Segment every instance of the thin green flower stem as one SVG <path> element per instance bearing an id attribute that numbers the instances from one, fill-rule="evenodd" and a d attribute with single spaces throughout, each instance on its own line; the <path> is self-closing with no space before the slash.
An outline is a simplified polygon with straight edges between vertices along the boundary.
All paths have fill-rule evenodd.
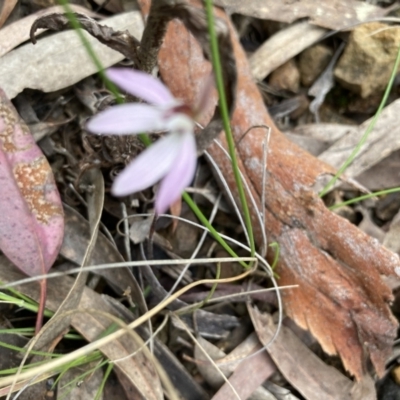
<path id="1" fill-rule="evenodd" d="M 80 24 L 69 5 L 68 0 L 58 0 L 61 5 L 63 5 L 72 27 L 75 29 L 93 62 L 98 69 L 101 78 L 110 91 L 114 94 L 118 103 L 124 102 L 123 101 L 116 88 L 106 77 L 104 73 L 104 69 L 101 63 L 98 59 L 90 44 L 84 35 Z M 185 200 L 197 217 L 210 231 L 218 242 L 228 253 L 234 257 L 238 257 L 234 251 L 229 246 L 220 236 L 216 230 L 209 224 L 207 219 L 202 212 L 192 200 L 189 195 L 185 193 L 183 196 Z M 153 143 L 147 134 L 140 134 L 139 137 L 146 147 L 150 146 Z M 240 262 L 243 267 L 250 268 L 245 262 Z M 229 128 L 229 117 L 227 117 L 228 125 Z"/>
<path id="2" fill-rule="evenodd" d="M 398 188 L 386 189 L 381 191 L 370 193 L 339 203 L 334 205 L 328 208 L 332 211 L 339 208 L 343 206 L 359 202 L 373 197 L 380 196 L 393 193 L 400 192 L 400 187 L 396 187 Z"/>
<path id="3" fill-rule="evenodd" d="M 400 47 L 399 47 L 394 65 L 391 76 L 382 99 L 380 104 L 372 120 L 368 126 L 364 134 L 359 142 L 350 155 L 334 176 L 322 190 L 318 196 L 322 198 L 330 189 L 336 182 L 343 173 L 352 162 L 366 141 L 369 135 L 374 128 L 379 117 L 386 103 L 393 85 L 399 67 L 400 61 Z"/>
<path id="4" fill-rule="evenodd" d="M 244 216 L 244 219 L 250 242 L 249 245 L 251 252 L 251 256 L 254 256 L 256 250 L 249 208 L 247 202 L 243 185 L 241 179 L 240 173 L 235 150 L 235 146 L 230 124 L 230 120 L 223 82 L 223 77 L 218 46 L 217 38 L 215 30 L 212 0 L 205 0 L 206 12 L 210 39 L 211 55 L 213 67 L 216 79 L 217 88 L 219 96 L 219 104 L 229 152 L 236 184 Z"/>

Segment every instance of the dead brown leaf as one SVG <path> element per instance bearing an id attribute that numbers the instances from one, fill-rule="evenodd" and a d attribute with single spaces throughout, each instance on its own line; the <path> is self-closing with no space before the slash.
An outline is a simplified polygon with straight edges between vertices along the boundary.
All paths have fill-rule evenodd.
<path id="1" fill-rule="evenodd" d="M 356 176 L 356 180 L 362 185 L 372 191 L 376 191 L 400 186 L 400 150 L 396 150 L 387 157 L 383 159 L 375 165 Z"/>
<path id="2" fill-rule="evenodd" d="M 312 189 L 320 176 L 334 173 L 334 169 L 306 153 L 285 138 L 269 117 L 257 88 L 253 81 L 245 55 L 231 27 L 238 72 L 237 104 L 231 123 L 243 174 L 256 198 L 260 200 L 262 191 L 263 162 L 262 145 L 265 135 L 265 129 L 248 129 L 255 125 L 264 125 L 272 128 L 268 156 L 265 208 L 266 228 L 269 241 L 279 242 L 281 255 L 278 271 L 281 285 L 299 284 L 299 289 L 284 291 L 283 296 L 286 312 L 302 327 L 311 331 L 328 354 L 340 354 L 346 368 L 359 379 L 366 373 L 365 360 L 369 357 L 379 375 L 384 373 L 386 359 L 391 352 L 393 340 L 396 335 L 397 323 L 390 312 L 389 303 L 392 299 L 391 290 L 381 281 L 380 274 L 393 275 L 399 266 L 399 258 L 345 220 L 330 212 Z M 172 21 L 159 56 L 160 72 L 174 94 L 190 104 L 199 95 L 201 84 L 208 75 L 209 63 L 202 61 L 202 54 L 194 38 L 189 36 L 181 24 Z M 223 152 L 214 144 L 209 150 L 222 171 L 232 191 L 237 199 L 237 192 L 230 164 Z M 213 111 L 213 105 L 199 122 L 205 127 Z M 257 236 L 261 238 L 256 211 L 253 215 L 253 225 Z M 227 20 L 222 11 L 218 11 L 216 15 Z"/>
<path id="3" fill-rule="evenodd" d="M 281 372 L 290 383 L 308 400 L 335 399 L 348 400 L 352 399 L 351 392 L 353 382 L 340 373 L 333 367 L 328 366 L 322 361 L 297 338 L 289 328 L 282 326 L 280 334 L 272 344 L 270 342 L 274 335 L 276 330 L 276 326 L 273 322 L 270 314 L 262 313 L 255 308 L 248 307 L 255 329 L 260 340 L 264 346 L 268 345 L 267 350 Z"/>
<path id="4" fill-rule="evenodd" d="M 236 357 L 237 359 L 243 358 L 239 363 L 232 374 L 229 378 L 229 382 L 235 389 L 241 399 L 246 399 L 260 387 L 264 381 L 270 377 L 276 370 L 275 364 L 265 351 L 258 352 L 262 347 L 254 335 L 251 335 L 246 341 L 250 342 L 253 346 L 247 346 L 247 354 L 237 355 L 239 354 L 234 354 L 236 349 L 225 359 L 219 361 L 224 362 L 228 362 Z M 214 400 L 224 400 L 230 398 L 234 398 L 234 394 L 230 385 L 225 383 L 212 398 Z"/>
<path id="5" fill-rule="evenodd" d="M 398 123 L 398 117 L 400 110 L 400 100 L 397 100 L 384 108 L 377 121 L 372 131 L 369 135 L 363 146 L 357 154 L 352 163 L 346 170 L 346 177 L 352 177 L 357 176 L 371 167 L 400 148 L 400 127 Z M 344 163 L 361 139 L 373 118 L 370 118 L 358 127 L 357 131 L 351 130 L 337 141 L 324 152 L 318 156 L 319 159 L 337 168 L 338 168 Z"/>
<path id="6" fill-rule="evenodd" d="M 251 56 L 249 60 L 252 74 L 255 79 L 262 80 L 278 67 L 282 65 L 313 44 L 320 40 L 327 32 L 325 29 L 311 25 L 307 21 L 303 21 L 294 24 L 278 32 L 261 45 Z"/>
<path id="7" fill-rule="evenodd" d="M 237 13 L 257 18 L 290 23 L 302 18 L 309 18 L 310 23 L 325 28 L 335 30 L 345 29 L 370 19 L 381 17 L 387 14 L 391 9 L 384 9 L 364 2 L 353 0 L 338 0 L 320 1 L 316 3 L 314 0 L 301 0 L 282 2 L 271 0 L 249 0 L 245 2 L 238 0 L 218 0 L 214 3 L 226 7 L 228 14 Z"/>

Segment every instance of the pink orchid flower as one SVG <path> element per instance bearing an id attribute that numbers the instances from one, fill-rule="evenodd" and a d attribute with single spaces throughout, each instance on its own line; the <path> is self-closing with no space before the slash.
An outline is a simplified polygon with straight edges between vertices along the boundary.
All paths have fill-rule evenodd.
<path id="1" fill-rule="evenodd" d="M 136 103 L 116 105 L 100 113 L 88 122 L 87 128 L 91 133 L 113 135 L 127 135 L 158 131 L 169 131 L 170 133 L 157 141 L 139 155 L 117 176 L 112 187 L 112 193 L 117 196 L 124 196 L 140 191 L 153 185 L 162 179 L 155 201 L 155 210 L 157 214 L 163 213 L 180 197 L 182 192 L 191 182 L 195 173 L 197 156 L 195 143 L 193 113 L 192 109 L 174 98 L 166 86 L 152 76 L 145 73 L 128 69 L 112 69 L 106 72 L 107 77 L 118 86 L 134 96 L 144 100 L 150 104 L 140 104 Z"/>

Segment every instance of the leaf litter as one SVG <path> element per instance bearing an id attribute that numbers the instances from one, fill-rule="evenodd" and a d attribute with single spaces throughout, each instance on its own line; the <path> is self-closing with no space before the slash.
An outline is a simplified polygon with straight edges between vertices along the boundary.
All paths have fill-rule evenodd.
<path id="1" fill-rule="evenodd" d="M 264 101 L 269 106 L 278 105 L 294 97 L 289 84 L 270 92 L 268 74 L 289 60 L 295 69 L 299 66 L 297 55 L 324 36 L 328 29 L 338 30 L 362 21 L 333 18 L 321 20 L 305 0 L 293 7 L 276 8 L 274 13 L 257 17 L 292 23 L 302 15 L 312 19 L 289 28 L 283 52 L 276 38 L 285 33 L 285 28 L 262 25 L 268 37 L 264 46 L 268 51 L 250 57 L 252 68 L 248 67 L 238 44 L 234 41 L 234 57 L 239 73 L 235 112 L 232 121 L 244 175 L 258 203 L 265 189 L 266 230 L 269 241 L 277 241 L 280 246 L 280 259 L 278 265 L 279 284 L 295 284 L 296 288 L 282 290 L 285 312 L 302 327 L 311 330 L 315 338 L 312 351 L 285 327 L 269 351 L 271 372 L 261 363 L 259 381 L 247 379 L 252 363 L 248 353 L 238 354 L 242 367 L 229 370 L 231 384 L 220 382 L 210 389 L 205 376 L 193 378 L 200 369 L 189 355 L 198 350 L 186 332 L 173 321 L 170 338 L 153 338 L 155 353 L 178 391 L 185 398 L 191 398 L 189 393 L 196 393 L 196 398 L 227 398 L 233 384 L 241 396 L 278 396 L 279 389 L 299 398 L 376 398 L 374 383 L 385 370 L 385 361 L 391 353 L 396 323 L 388 308 L 392 296 L 378 274 L 393 275 L 398 260 L 355 227 L 327 211 L 310 189 L 319 175 L 331 175 L 334 169 L 304 153 L 281 136 L 280 130 L 290 130 L 298 135 L 309 134 L 308 141 L 297 139 L 298 143 L 308 146 L 322 159 L 337 168 L 351 151 L 372 115 L 366 100 L 360 100 L 358 108 L 362 115 L 351 115 L 351 106 L 343 98 L 355 99 L 358 95 L 336 83 L 323 100 L 320 110 L 321 123 L 313 123 L 313 115 L 307 110 L 277 114 L 275 123 L 266 116 L 263 102 L 250 78 L 251 70 L 255 79 L 263 82 Z M 84 122 L 97 109 L 104 109 L 111 101 L 101 82 L 89 87 L 90 107 L 81 107 L 86 98 L 79 97 L 73 85 L 96 72 L 90 61 L 84 61 L 76 46 L 64 47 L 66 57 L 57 59 L 55 51 L 63 35 L 75 32 L 63 32 L 39 38 L 37 47 L 27 43 L 0 58 L 0 86 L 4 85 L 10 98 L 25 88 L 37 89 L 23 92 L 16 100 L 24 98 L 31 102 L 40 123 L 48 118 L 64 122 L 48 131 L 40 143 L 51 163 L 62 198 L 67 203 L 65 239 L 57 265 L 66 268 L 65 258 L 81 266 L 90 241 L 91 225 L 84 217 L 86 204 L 78 193 L 89 195 L 94 186 L 83 179 L 86 168 L 100 168 L 105 178 L 105 204 L 97 207 L 89 206 L 89 213 L 95 209 L 112 241 L 100 232 L 92 250 L 91 265 L 141 258 L 138 245 L 130 245 L 124 236 L 129 236 L 129 230 L 116 230 L 116 223 L 123 215 L 120 207 L 108 193 L 113 178 L 144 146 L 130 139 L 93 138 L 81 133 Z M 72 315 L 71 324 L 89 341 L 94 341 L 111 323 L 103 314 L 108 313 L 128 323 L 162 300 L 174 283 L 174 278 L 162 269 L 149 266 L 140 271 L 125 269 L 99 272 L 102 278 L 90 279 L 83 290 L 79 307 L 99 311 Z M 179 24 L 171 22 L 159 58 L 161 76 L 174 94 L 192 104 L 209 70 L 195 39 L 189 37 Z M 216 348 L 234 340 L 233 332 L 240 332 L 237 321 L 244 319 L 243 296 L 237 303 L 234 296 L 231 302 L 214 303 L 183 317 L 190 330 L 212 340 Z M 379 163 L 383 175 L 387 174 L 384 163 L 396 149 L 396 91 L 392 96 L 368 142 L 346 173 L 347 177 L 368 176 L 369 169 Z M 118 368 L 117 376 L 126 394 L 132 389 L 146 398 L 162 398 L 158 374 L 142 351 Z M 185 245 L 166 250 L 161 239 L 153 242 L 153 234 L 168 238 L 185 237 L 181 222 L 174 225 L 162 218 L 154 225 L 141 227 L 141 240 L 151 258 L 161 259 L 172 253 L 190 252 L 190 239 Z M 135 46 L 141 38 L 140 23 L 132 38 L 100 27 L 95 21 L 81 17 L 86 29 L 103 38 L 107 45 L 122 52 L 111 59 L 98 53 L 104 65 L 113 65 L 125 57 L 137 63 Z M 392 217 L 377 218 L 379 202 L 375 200 L 354 211 L 364 216 L 359 228 L 371 233 L 387 234 L 383 242 L 397 254 L 396 223 L 390 220 L 400 208 L 400 203 L 392 200 Z M 277 298 L 258 295 L 251 298 L 263 312 L 255 314 L 255 308 L 248 307 L 262 348 L 267 344 L 271 316 L 277 309 Z M 247 128 L 262 123 L 273 128 L 268 150 L 266 189 L 260 188 L 260 151 L 257 147 L 265 133 Z M 127 355 L 142 345 L 139 339 L 126 336 L 100 348 L 110 360 Z M 72 286 L 72 279 L 65 277 L 49 284 L 48 308 L 56 312 L 69 290 L 61 291 L 64 281 Z M 217 288 L 216 293 L 224 294 L 266 287 L 269 276 L 259 270 L 253 277 L 253 286 L 229 284 Z M 152 210 L 153 193 L 151 189 L 131 197 L 126 206 L 130 213 Z M 345 3 L 350 14 L 359 18 L 358 7 L 368 10 L 365 19 L 385 14 L 393 9 L 354 1 Z M 221 208 L 214 223 L 229 234 L 243 240 L 242 228 L 232 223 L 233 217 Z M 26 59 L 33 60 L 35 56 L 54 66 L 62 61 L 69 73 L 60 78 L 55 67 L 35 66 L 28 75 L 21 72 Z M 227 158 L 214 146 L 210 150 L 236 196 Z M 211 284 L 192 289 L 185 297 L 186 303 L 175 301 L 173 310 L 203 298 Z M 216 100 L 213 95 L 201 125 L 206 126 L 212 115 L 211 141 L 220 127 L 214 108 Z M 250 7 L 246 11 L 231 1 L 231 10 L 247 15 L 247 28 L 260 30 L 262 20 L 255 20 Z M 193 280 L 213 276 L 217 267 L 211 264 L 206 267 L 191 265 Z M 201 247 L 199 256 L 218 254 L 218 247 L 209 236 Z M 333 199 L 355 197 L 360 189 L 346 186 L 337 189 Z M 6 262 L 0 279 L 5 283 L 19 279 L 17 272 Z M 145 342 L 160 322 L 156 316 L 149 326 L 137 330 Z M 28 296 L 39 299 L 36 285 L 23 285 L 19 289 Z M 67 26 L 65 16 L 57 16 L 59 25 L 50 28 L 62 31 Z M 309 30 L 314 33 L 307 43 L 300 44 L 295 41 Z M 324 39 L 324 45 L 331 49 L 337 48 L 338 38 Z M 101 297 L 88 288 L 91 282 L 99 291 L 118 298 Z M 345 368 L 338 360 L 324 355 L 317 343 L 329 354 L 339 353 Z M 197 196 L 200 205 L 208 210 L 211 204 L 204 196 Z M 225 276 L 235 277 L 235 268 L 222 266 Z M 369 356 L 379 376 L 364 366 Z M 128 27 L 121 22 L 109 27 L 122 31 Z M 142 362 L 146 365 L 145 378 L 138 373 Z M 148 284 L 150 295 L 145 300 L 142 293 Z M 149 11 L 149 2 L 141 0 L 142 9 Z M 68 326 L 69 311 L 60 309 L 66 314 L 64 324 Z M 24 76 L 18 84 L 9 77 Z M 260 328 L 258 323 L 268 317 L 269 322 Z M 254 216 L 254 226 L 258 236 L 260 228 Z M 137 304 L 132 314 L 125 306 Z M 187 215 L 187 206 L 182 202 L 182 213 Z M 195 37 L 201 41 L 203 33 L 196 32 Z M 184 15 L 184 5 L 175 14 Z M 220 322 L 217 332 L 213 320 Z M 247 335 L 242 334 L 241 342 L 245 343 Z M 337 383 L 333 376 L 340 377 L 342 383 Z M 312 140 L 322 142 L 316 148 Z M 225 77 L 232 82 L 228 69 Z M 351 376 L 355 376 L 358 383 L 351 382 Z M 268 384 L 260 386 L 268 376 Z"/>

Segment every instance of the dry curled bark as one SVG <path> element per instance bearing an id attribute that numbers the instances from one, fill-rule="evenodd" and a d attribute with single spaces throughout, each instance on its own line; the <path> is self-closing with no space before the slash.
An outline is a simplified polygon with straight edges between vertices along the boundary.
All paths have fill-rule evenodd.
<path id="1" fill-rule="evenodd" d="M 264 169 L 262 144 L 267 130 L 260 128 L 248 129 L 258 125 L 264 125 L 271 128 L 266 169 L 265 208 L 266 221 L 265 228 L 270 242 L 275 241 L 280 245 L 280 258 L 278 270 L 281 285 L 298 284 L 298 288 L 282 292 L 286 313 L 302 327 L 311 331 L 327 353 L 340 355 L 347 370 L 360 379 L 366 371 L 367 360 L 371 360 L 378 374 L 382 376 L 396 333 L 397 323 L 390 311 L 389 304 L 392 299 L 391 291 L 381 279 L 380 275 L 394 275 L 396 267 L 400 265 L 399 258 L 356 227 L 327 209 L 312 188 L 320 176 L 334 173 L 333 168 L 315 158 L 292 143 L 277 129 L 269 116 L 257 87 L 252 79 L 246 56 L 231 25 L 230 26 L 238 73 L 238 83 L 236 97 L 236 106 L 231 123 L 242 170 L 257 201 L 261 202 L 262 178 Z M 179 21 L 174 21 L 169 24 L 166 37 L 159 55 L 159 63 L 161 75 L 176 97 L 184 99 L 188 104 L 194 104 L 210 69 L 194 37 L 190 35 Z M 237 198 L 234 179 L 229 161 L 216 144 L 207 149 L 213 156 Z M 205 127 L 213 114 L 216 101 L 215 97 L 210 100 L 208 111 L 199 122 Z M 258 211 L 254 209 L 252 214 L 256 235 L 261 236 L 257 216 Z M 228 21 L 224 13 L 219 9 L 216 15 Z M 145 11 L 149 1 L 142 0 Z"/>

